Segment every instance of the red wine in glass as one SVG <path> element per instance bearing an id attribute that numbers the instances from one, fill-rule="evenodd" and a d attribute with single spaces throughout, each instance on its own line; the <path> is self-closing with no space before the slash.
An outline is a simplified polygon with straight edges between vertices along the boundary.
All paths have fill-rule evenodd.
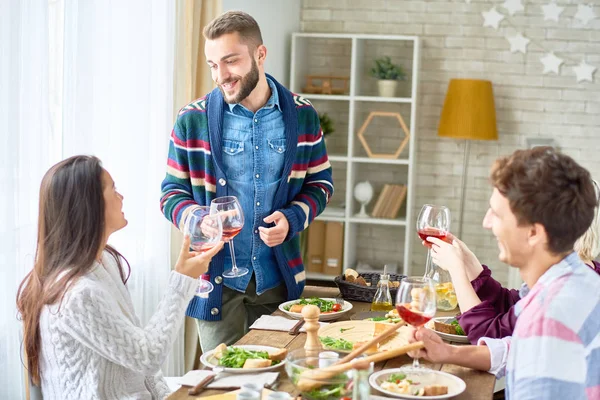
<path id="1" fill-rule="evenodd" d="M 400 317 L 407 323 L 414 327 L 420 327 L 426 324 L 431 318 L 420 313 L 412 311 L 409 306 L 397 304 L 396 308 Z"/>
<path id="2" fill-rule="evenodd" d="M 213 248 L 216 244 L 203 244 L 199 245 L 192 243 L 191 243 L 190 247 L 195 251 L 201 253 L 203 253 Z"/>
<path id="3" fill-rule="evenodd" d="M 241 231 L 244 225 L 244 216 L 241 204 L 235 196 L 226 196 L 213 199 L 210 206 L 210 213 L 214 215 L 218 215 L 222 223 L 222 232 L 223 238 L 229 245 L 232 267 L 231 269 L 223 272 L 222 276 L 225 278 L 235 278 L 243 276 L 249 273 L 249 269 L 245 267 L 238 267 L 236 263 L 234 244 L 233 238 Z"/>
<path id="4" fill-rule="evenodd" d="M 427 236 L 434 236 L 446 241 L 450 240 L 446 236 L 450 230 L 450 212 L 447 207 L 428 204 L 423 205 L 418 217 L 416 226 L 418 235 L 424 242 L 428 249 L 425 276 L 429 276 L 432 269 L 431 252 L 431 244 L 425 240 Z M 427 235 L 424 238 L 423 234 Z"/>
<path id="5" fill-rule="evenodd" d="M 406 277 L 401 280 L 396 296 L 396 308 L 400 317 L 407 323 L 416 328 L 420 328 L 426 323 L 435 315 L 436 307 L 436 293 L 431 279 L 426 277 Z M 412 366 L 404 366 L 407 368 L 417 369 L 422 368 L 419 364 L 418 358 L 414 358 Z"/>
<path id="6" fill-rule="evenodd" d="M 224 228 L 223 230 L 223 234 L 222 236 L 224 241 L 228 241 L 232 239 L 238 234 L 239 234 L 242 229 L 242 227 L 234 227 L 230 228 Z"/>
<path id="7" fill-rule="evenodd" d="M 219 218 L 210 214 L 210 208 L 206 206 L 199 206 L 192 211 L 186 222 L 185 230 L 190 239 L 190 248 L 195 251 L 202 253 L 207 251 L 212 248 L 222 240 L 222 225 Z M 206 298 L 211 291 L 213 291 L 214 287 L 207 277 L 209 275 L 204 275 L 199 278 L 199 286 L 195 295 Z"/>
<path id="8" fill-rule="evenodd" d="M 425 243 L 426 247 L 430 247 L 433 245 L 427 241 L 427 237 L 434 237 L 444 241 L 448 243 L 452 243 L 451 239 L 448 232 L 439 229 L 433 228 L 425 228 L 417 231 L 418 235 Z"/>

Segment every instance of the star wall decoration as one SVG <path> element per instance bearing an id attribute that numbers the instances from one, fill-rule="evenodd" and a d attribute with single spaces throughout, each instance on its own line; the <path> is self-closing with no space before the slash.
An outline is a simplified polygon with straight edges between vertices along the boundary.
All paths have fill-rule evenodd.
<path id="1" fill-rule="evenodd" d="M 564 60 L 558 57 L 551 52 L 540 58 L 540 60 L 544 66 L 543 74 L 547 74 L 549 72 L 553 72 L 558 75 L 560 72 L 560 67 Z"/>
<path id="2" fill-rule="evenodd" d="M 510 45 L 510 49 L 511 53 L 520 52 L 524 54 L 526 54 L 527 50 L 527 45 L 529 44 L 530 40 L 522 35 L 523 34 L 519 33 L 515 36 L 511 37 L 507 37 L 508 42 L 509 40 Z"/>
<path id="3" fill-rule="evenodd" d="M 492 7 L 489 11 L 485 12 L 482 12 L 482 16 L 484 17 L 484 21 L 483 26 L 486 27 L 488 26 L 493 28 L 497 30 L 499 26 L 499 23 L 504 19 L 504 15 L 503 15 L 497 11 L 495 7 Z"/>
<path id="4" fill-rule="evenodd" d="M 579 4 L 577 8 L 577 12 L 575 15 L 575 19 L 581 20 L 580 21 L 584 24 L 582 25 L 587 25 L 589 21 L 593 20 L 596 17 L 594 12 L 592 6 Z"/>
<path id="5" fill-rule="evenodd" d="M 549 20 L 553 20 L 557 22 L 559 21 L 559 17 L 562 12 L 563 12 L 564 8 L 565 7 L 560 7 L 555 4 L 556 3 L 552 3 L 547 5 L 543 5 L 542 8 L 544 15 L 544 21 Z"/>
<path id="6" fill-rule="evenodd" d="M 577 82 L 588 81 L 593 83 L 593 75 L 597 68 L 593 66 L 586 63 L 583 59 L 578 66 L 572 67 L 577 77 Z"/>
<path id="7" fill-rule="evenodd" d="M 503 3 L 503 7 L 508 10 L 508 11 L 511 16 L 515 14 L 515 13 L 519 11 L 523 11 L 524 9 L 523 5 L 521 4 L 521 0 L 507 0 Z"/>

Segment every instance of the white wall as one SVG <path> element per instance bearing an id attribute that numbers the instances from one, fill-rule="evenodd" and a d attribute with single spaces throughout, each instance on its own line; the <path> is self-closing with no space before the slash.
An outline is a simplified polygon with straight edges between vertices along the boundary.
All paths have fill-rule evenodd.
<path id="1" fill-rule="evenodd" d="M 291 33 L 300 31 L 300 17 L 301 1 L 295 0 L 223 0 L 222 5 L 223 12 L 233 10 L 240 10 L 246 12 L 256 19 L 261 29 L 264 44 L 267 48 L 267 58 L 265 71 L 273 76 L 281 83 L 287 87 L 289 83 Z"/>
<path id="2" fill-rule="evenodd" d="M 524 0 L 525 10 L 501 22 L 499 30 L 483 26 L 482 12 L 488 12 L 494 5 L 503 15 L 509 16 L 499 0 L 394 0 L 303 0 L 301 31 L 309 32 L 396 34 L 417 35 L 422 38 L 421 64 L 417 134 L 418 142 L 415 208 L 412 215 L 417 215 L 423 203 L 444 204 L 449 206 L 453 214 L 452 227 L 457 226 L 463 151 L 463 144 L 459 141 L 437 137 L 437 126 L 449 79 L 464 77 L 487 79 L 493 81 L 499 134 L 499 140 L 494 142 L 476 142 L 472 143 L 467 186 L 463 239 L 480 259 L 494 270 L 494 276 L 505 283 L 508 279 L 508 268 L 497 259 L 498 249 L 494 237 L 481 226 L 491 191 L 488 180 L 490 166 L 498 156 L 510 154 L 516 149 L 526 147 L 526 137 L 552 137 L 557 146 L 589 170 L 596 179 L 600 179 L 600 160 L 597 150 L 600 146 L 600 70 L 596 71 L 594 82 L 577 83 L 571 66 L 563 64 L 560 75 L 542 73 L 543 67 L 539 60 L 546 51 L 530 42 L 526 54 L 512 53 L 505 37 L 520 32 L 568 60 L 568 64 L 579 63 L 584 57 L 588 64 L 600 67 L 600 19 L 595 8 L 596 18 L 585 26 L 574 18 L 578 4 L 591 4 L 595 2 L 559 2 L 565 9 L 558 22 L 544 20 L 541 6 L 552 2 L 548 0 Z M 413 273 L 417 274 L 424 267 L 426 254 L 415 233 L 413 247 Z M 386 237 L 373 236 L 363 245 L 393 248 L 398 244 Z M 329 53 L 312 49 L 317 57 L 330 57 Z M 388 257 L 383 251 L 379 255 L 383 261 Z M 321 65 L 318 60 L 311 60 L 312 65 Z"/>

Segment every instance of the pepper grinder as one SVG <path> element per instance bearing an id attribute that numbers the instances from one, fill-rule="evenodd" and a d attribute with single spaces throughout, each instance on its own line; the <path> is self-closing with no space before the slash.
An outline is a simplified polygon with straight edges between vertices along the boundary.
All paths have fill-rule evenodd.
<path id="1" fill-rule="evenodd" d="M 307 333 L 306 341 L 304 346 L 305 352 L 307 357 L 317 357 L 322 349 L 320 341 L 318 337 L 318 331 L 320 326 L 318 321 L 319 319 L 320 311 L 319 307 L 312 305 L 306 305 L 302 310 L 302 314 L 305 321 L 305 329 Z"/>

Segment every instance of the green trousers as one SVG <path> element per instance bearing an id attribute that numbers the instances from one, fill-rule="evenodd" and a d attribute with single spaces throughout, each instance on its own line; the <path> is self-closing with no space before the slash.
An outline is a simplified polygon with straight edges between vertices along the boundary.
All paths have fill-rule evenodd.
<path id="1" fill-rule="evenodd" d="M 248 328 L 262 315 L 269 315 L 275 311 L 281 303 L 287 300 L 287 290 L 283 281 L 279 286 L 269 290 L 260 295 L 256 295 L 256 283 L 254 275 L 249 283 L 245 293 L 239 292 L 223 286 L 223 300 L 221 309 L 222 317 L 221 321 L 212 321 L 196 320 L 198 332 L 203 353 L 210 351 L 222 343 L 230 345 L 236 342 L 248 332 Z"/>

